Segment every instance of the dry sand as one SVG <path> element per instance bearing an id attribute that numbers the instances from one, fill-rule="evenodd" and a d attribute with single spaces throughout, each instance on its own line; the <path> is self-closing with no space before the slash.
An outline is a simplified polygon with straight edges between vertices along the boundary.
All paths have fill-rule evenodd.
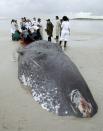
<path id="1" fill-rule="evenodd" d="M 74 44 L 67 48 L 68 49 L 64 52 L 68 55 L 69 55 L 74 62 L 78 67 L 83 75 L 88 84 L 95 99 L 98 105 L 99 109 L 97 114 L 92 118 L 86 119 L 72 118 L 68 116 L 69 117 L 59 117 L 42 109 L 39 104 L 36 103 L 32 98 L 31 94 L 21 86 L 18 80 L 17 71 L 17 58 L 16 49 L 19 43 L 15 42 L 11 42 L 10 37 L 6 32 L 2 32 L 2 34 L 0 40 L 0 131 L 103 131 L 103 101 L 102 103 L 103 97 L 103 48 L 102 44 L 98 44 L 94 46 L 78 46 Z"/>

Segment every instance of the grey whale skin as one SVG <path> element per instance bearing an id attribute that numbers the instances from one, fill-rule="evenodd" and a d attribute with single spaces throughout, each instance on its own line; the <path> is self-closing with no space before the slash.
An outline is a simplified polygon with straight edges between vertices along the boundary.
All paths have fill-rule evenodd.
<path id="1" fill-rule="evenodd" d="M 97 113 L 98 108 L 96 103 L 86 83 L 76 66 L 70 59 L 62 50 L 58 44 L 52 43 L 45 41 L 36 41 L 38 42 L 34 42 L 29 45 L 18 50 L 19 55 L 18 60 L 18 77 L 21 83 L 27 87 L 31 88 L 30 89 L 34 99 L 42 106 L 42 108 L 46 109 L 47 111 L 55 113 L 60 116 L 68 116 L 66 115 L 80 117 L 82 118 L 87 117 L 91 117 Z"/>

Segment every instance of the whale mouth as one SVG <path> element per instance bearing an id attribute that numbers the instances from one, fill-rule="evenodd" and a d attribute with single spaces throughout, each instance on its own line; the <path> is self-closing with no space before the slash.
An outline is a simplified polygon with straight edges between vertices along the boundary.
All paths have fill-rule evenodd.
<path id="1" fill-rule="evenodd" d="M 82 117 L 86 117 L 84 118 L 89 117 L 91 117 L 92 111 L 93 109 L 91 103 L 87 102 L 84 97 L 83 97 L 78 89 L 74 90 L 73 90 L 70 95 L 70 97 L 71 101 L 74 106 L 72 106 L 74 112 L 77 113 L 77 110 L 81 113 Z M 73 108 L 74 107 L 76 108 Z"/>

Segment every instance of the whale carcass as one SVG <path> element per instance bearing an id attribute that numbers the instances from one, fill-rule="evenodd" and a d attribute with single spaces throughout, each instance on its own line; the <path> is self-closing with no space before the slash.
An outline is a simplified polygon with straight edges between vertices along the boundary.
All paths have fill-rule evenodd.
<path id="1" fill-rule="evenodd" d="M 26 86 L 30 88 L 32 94 L 34 99 L 45 109 L 48 111 L 53 112 L 60 116 L 65 116 L 70 115 L 68 116 L 87 117 L 92 117 L 97 112 L 98 108 L 96 103 L 84 79 L 76 66 L 70 59 L 62 50 L 60 46 L 57 44 L 45 41 L 36 41 L 38 42 L 34 42 L 27 46 L 18 50 L 19 54 L 18 61 L 18 77 L 21 83 Z"/>

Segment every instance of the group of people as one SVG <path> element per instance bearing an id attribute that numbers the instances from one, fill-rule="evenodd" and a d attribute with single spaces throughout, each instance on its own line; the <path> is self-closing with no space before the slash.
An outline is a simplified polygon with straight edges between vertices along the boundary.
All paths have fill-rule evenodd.
<path id="1" fill-rule="evenodd" d="M 16 20 L 12 20 L 11 22 L 11 26 L 12 40 L 15 41 L 21 40 L 23 43 L 28 44 L 33 41 L 37 40 L 41 40 L 43 39 L 42 36 L 42 29 L 41 20 L 39 17 L 37 21 L 36 22 L 36 18 L 33 18 L 33 21 L 31 21 L 28 19 L 24 17 L 25 18 L 21 18 L 20 25 L 20 27 L 19 27 L 17 22 Z"/>
<path id="2" fill-rule="evenodd" d="M 39 17 L 36 21 L 36 18 L 33 18 L 32 22 L 31 20 L 24 17 L 25 18 L 21 18 L 20 24 L 20 28 L 18 25 L 17 20 L 12 20 L 11 22 L 11 26 L 12 40 L 15 41 L 21 40 L 23 43 L 28 44 L 33 41 L 40 40 L 44 39 L 43 38 L 43 25 L 41 24 L 41 20 Z M 62 20 L 61 18 L 60 20 L 58 16 L 56 16 L 55 32 L 56 34 L 55 38 L 56 42 L 60 44 L 61 45 L 64 40 L 64 46 L 65 48 L 68 41 L 70 32 L 69 19 L 67 16 L 63 16 Z M 48 38 L 48 41 L 51 41 L 51 39 L 53 36 L 54 26 L 50 19 L 47 19 L 46 29 L 45 30 L 47 34 Z"/>

